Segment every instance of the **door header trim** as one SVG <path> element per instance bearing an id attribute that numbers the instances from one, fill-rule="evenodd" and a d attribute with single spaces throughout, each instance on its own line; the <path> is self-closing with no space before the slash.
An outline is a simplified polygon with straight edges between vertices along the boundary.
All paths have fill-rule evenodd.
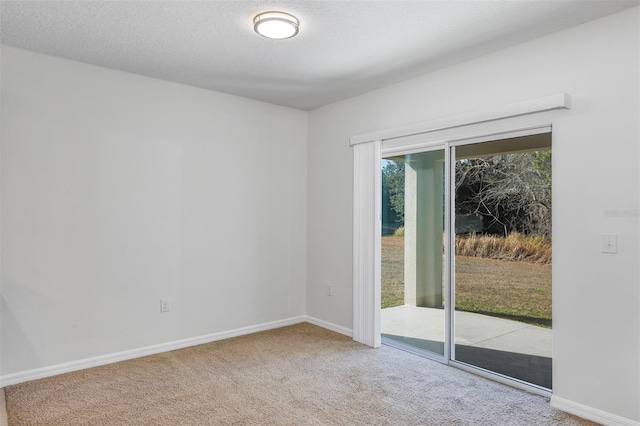
<path id="1" fill-rule="evenodd" d="M 353 136 L 350 139 L 350 146 L 376 141 L 380 141 L 450 129 L 497 120 L 559 109 L 571 109 L 571 97 L 567 94 L 562 92 L 554 94 L 490 108 L 473 111 L 394 128 Z"/>

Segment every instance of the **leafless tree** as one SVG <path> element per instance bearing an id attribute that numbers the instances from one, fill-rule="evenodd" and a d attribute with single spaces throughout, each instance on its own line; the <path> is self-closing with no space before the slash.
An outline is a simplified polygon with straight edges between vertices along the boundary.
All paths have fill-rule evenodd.
<path id="1" fill-rule="evenodd" d="M 541 151 L 529 153 L 517 153 L 470 159 L 459 160 L 456 165 L 456 211 L 461 214 L 473 214 L 481 216 L 487 232 L 507 234 L 514 231 L 526 234 L 551 235 L 551 151 Z"/>

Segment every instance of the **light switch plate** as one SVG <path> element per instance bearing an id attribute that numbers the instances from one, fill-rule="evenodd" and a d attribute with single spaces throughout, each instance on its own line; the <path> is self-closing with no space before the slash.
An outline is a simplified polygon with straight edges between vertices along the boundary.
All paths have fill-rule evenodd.
<path id="1" fill-rule="evenodd" d="M 601 249 L 602 253 L 617 253 L 617 234 L 601 234 Z"/>

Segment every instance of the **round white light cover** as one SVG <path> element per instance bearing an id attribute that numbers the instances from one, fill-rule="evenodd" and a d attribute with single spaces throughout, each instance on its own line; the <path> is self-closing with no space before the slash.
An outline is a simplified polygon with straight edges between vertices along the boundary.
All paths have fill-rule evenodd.
<path id="1" fill-rule="evenodd" d="M 258 34 L 271 39 L 286 39 L 295 36 L 298 32 L 298 27 L 299 23 L 298 19 L 291 15 L 283 12 L 266 12 L 258 15 L 254 18 L 254 29 Z"/>

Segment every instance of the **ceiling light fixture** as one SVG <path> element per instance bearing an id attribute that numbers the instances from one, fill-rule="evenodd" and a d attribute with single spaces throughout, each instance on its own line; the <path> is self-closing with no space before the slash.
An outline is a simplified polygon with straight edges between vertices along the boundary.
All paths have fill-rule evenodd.
<path id="1" fill-rule="evenodd" d="M 287 39 L 295 36 L 298 32 L 299 22 L 297 18 L 287 13 L 274 11 L 258 14 L 254 19 L 254 30 L 260 35 L 272 39 Z"/>

